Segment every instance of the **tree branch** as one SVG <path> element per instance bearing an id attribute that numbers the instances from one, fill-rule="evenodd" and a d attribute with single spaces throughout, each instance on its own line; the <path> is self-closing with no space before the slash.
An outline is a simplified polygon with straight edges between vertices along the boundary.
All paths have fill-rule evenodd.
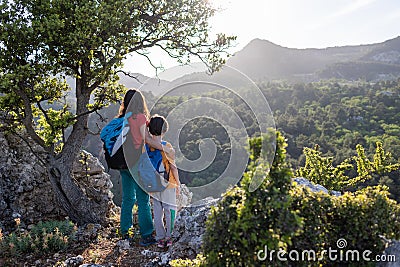
<path id="1" fill-rule="evenodd" d="M 138 50 L 149 48 L 155 46 L 158 42 L 171 40 L 172 36 L 163 36 L 165 37 L 155 39 L 151 41 L 146 38 L 151 35 L 149 34 L 144 38 L 143 38 L 141 42 L 136 46 L 135 46 L 130 49 L 129 48 L 129 53 L 134 52 L 138 52 Z M 144 44 L 144 43 L 146 41 L 150 43 Z"/>
<path id="2" fill-rule="evenodd" d="M 23 101 L 24 107 L 24 112 L 25 116 L 23 116 L 19 115 L 21 120 L 27 131 L 27 132 L 35 142 L 39 145 L 44 148 L 46 148 L 46 145 L 44 140 L 39 136 L 38 136 L 33 127 L 33 117 L 32 113 L 31 102 L 25 92 L 21 89 L 16 89 L 19 95 Z"/>
<path id="3" fill-rule="evenodd" d="M 130 77 L 128 78 L 132 78 L 134 79 L 138 82 L 142 84 L 144 84 L 139 80 L 138 75 L 136 76 L 132 75 L 132 73 L 124 71 L 125 70 L 119 69 L 121 70 L 116 71 L 116 73 L 123 73 L 124 75 Z"/>
<path id="4" fill-rule="evenodd" d="M 40 101 L 36 101 L 38 102 L 36 103 L 41 111 L 44 115 L 45 118 L 47 122 L 50 126 L 52 133 L 52 135 L 55 131 L 55 129 L 54 125 L 48 116 L 47 112 L 46 111 L 42 106 Z"/>
<path id="5" fill-rule="evenodd" d="M 159 67 L 154 65 L 150 58 L 147 54 L 137 51 L 134 51 L 138 54 L 145 57 L 148 61 L 151 66 L 155 69 L 156 73 L 156 77 L 158 78 L 158 70 L 163 70 L 163 67 Z"/>

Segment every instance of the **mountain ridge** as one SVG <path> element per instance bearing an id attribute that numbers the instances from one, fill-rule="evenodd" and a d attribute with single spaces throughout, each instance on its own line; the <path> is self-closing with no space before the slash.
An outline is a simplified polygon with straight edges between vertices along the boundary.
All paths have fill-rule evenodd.
<path id="1" fill-rule="evenodd" d="M 234 68 L 245 74 L 252 80 L 256 82 L 279 80 L 284 80 L 290 82 L 311 82 L 329 79 L 342 79 L 350 81 L 364 80 L 368 81 L 391 80 L 400 78 L 400 36 L 379 43 L 337 46 L 322 48 L 293 48 L 285 47 L 264 39 L 256 38 L 251 41 L 244 47 L 227 60 L 226 66 Z M 196 72 L 184 75 L 176 75 L 177 79 L 170 81 L 153 79 L 148 81 L 143 87 L 138 83 L 129 82 L 122 77 L 120 82 L 129 87 L 135 86 L 145 91 L 150 91 L 157 95 L 163 94 L 173 87 L 189 81 L 204 81 L 218 83 L 230 86 L 241 86 L 232 77 L 232 73 L 225 68 L 211 76 L 203 72 Z M 175 73 L 179 74 L 179 67 Z M 191 89 L 186 93 L 191 93 Z"/>
<path id="2" fill-rule="evenodd" d="M 382 61 L 400 64 L 400 36 L 380 43 L 356 45 L 338 46 L 323 48 L 291 48 L 280 46 L 269 41 L 256 38 L 243 48 L 227 61 L 227 64 L 241 70 L 253 79 L 260 80 L 283 79 L 298 81 L 308 81 L 308 79 L 316 80 L 330 78 L 341 78 L 336 75 L 334 67 L 336 64 L 353 62 L 374 63 L 382 62 Z M 379 79 L 381 73 L 372 72 L 374 73 L 355 73 L 347 76 L 351 80 L 356 80 L 362 78 L 369 80 Z M 391 70 L 385 70 L 384 74 L 391 74 L 395 76 L 400 76 L 397 66 Z M 330 68 L 331 73 L 327 73 Z M 323 76 L 318 75 L 323 72 Z"/>

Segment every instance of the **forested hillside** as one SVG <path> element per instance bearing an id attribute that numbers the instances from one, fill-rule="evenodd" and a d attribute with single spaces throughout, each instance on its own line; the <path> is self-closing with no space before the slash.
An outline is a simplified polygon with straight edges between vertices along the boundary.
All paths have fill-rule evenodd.
<path id="1" fill-rule="evenodd" d="M 376 141 L 381 141 L 385 151 L 390 151 L 395 159 L 400 160 L 400 80 L 376 83 L 329 81 L 323 82 L 291 85 L 286 83 L 262 83 L 258 85 L 266 97 L 273 112 L 277 128 L 282 131 L 287 139 L 288 145 L 287 150 L 292 168 L 296 169 L 304 165 L 303 147 L 313 147 L 318 144 L 322 153 L 327 156 L 333 156 L 335 165 L 354 155 L 358 143 L 365 148 L 367 155 L 374 155 Z M 230 154 L 227 135 L 222 126 L 214 121 L 203 119 L 197 119 L 184 127 L 181 133 L 179 142 L 184 155 L 190 159 L 194 159 L 199 156 L 198 146 L 199 140 L 207 137 L 215 139 L 218 146 L 217 158 L 209 168 L 200 173 L 184 173 L 185 181 L 192 185 L 197 185 L 208 182 L 222 173 L 229 159 Z M 230 104 L 243 120 L 248 134 L 253 137 L 259 130 L 250 109 L 238 97 L 226 90 L 221 90 L 204 94 Z M 152 112 L 167 116 L 171 109 L 184 100 L 184 97 L 164 97 Z M 385 183 L 400 184 L 398 176 L 394 174 Z M 208 109 L 203 106 L 194 106 L 193 109 Z"/>
<path id="2" fill-rule="evenodd" d="M 287 149 L 289 161 L 293 169 L 297 169 L 304 165 L 305 159 L 303 152 L 304 147 L 313 148 L 317 143 L 323 155 L 333 157 L 333 164 L 337 164 L 355 155 L 357 144 L 361 144 L 365 149 L 367 155 L 374 155 L 377 140 L 382 142 L 384 150 L 390 152 L 395 160 L 400 161 L 400 80 L 394 81 L 385 81 L 374 83 L 334 80 L 315 83 L 303 83 L 293 84 L 282 82 L 268 82 L 257 84 L 267 99 L 273 114 L 277 129 L 281 131 L 287 139 L 288 145 Z M 181 180 L 191 186 L 196 186 L 208 183 L 218 177 L 226 168 L 231 153 L 230 140 L 224 126 L 211 119 L 203 118 L 198 118 L 189 122 L 182 130 L 179 137 L 179 145 L 183 155 L 189 159 L 194 160 L 200 156 L 198 145 L 203 138 L 211 138 L 215 141 L 217 148 L 217 157 L 208 168 L 198 173 L 192 173 L 181 171 Z M 151 112 L 167 116 L 172 109 L 189 98 L 205 96 L 222 101 L 232 107 L 243 122 L 249 136 L 255 136 L 259 131 L 254 115 L 244 101 L 230 91 L 221 89 L 216 91 L 187 96 L 165 96 L 160 98 Z M 396 199 L 400 200 L 400 196 L 397 189 L 400 185 L 399 174 L 393 173 L 386 177 L 380 177 L 381 182 L 390 185 L 391 192 Z M 97 136 L 91 136 L 85 148 L 102 158 L 102 148 Z M 117 106 L 102 110 L 103 117 L 109 119 L 117 114 Z M 198 110 L 211 108 L 205 104 L 192 106 L 193 114 Z M 145 94 L 150 107 L 157 98 L 150 93 Z M 103 125 L 97 120 L 91 120 L 93 131 L 97 128 L 96 124 Z M 349 176 L 355 175 L 351 170 Z M 244 87 L 243 94 L 247 93 Z"/>

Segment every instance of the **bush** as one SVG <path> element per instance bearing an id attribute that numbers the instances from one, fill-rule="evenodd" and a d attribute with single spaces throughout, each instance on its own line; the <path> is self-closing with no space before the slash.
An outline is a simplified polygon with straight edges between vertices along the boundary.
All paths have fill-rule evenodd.
<path id="1" fill-rule="evenodd" d="M 240 187 L 237 186 L 227 191 L 218 205 L 212 209 L 207 222 L 207 227 L 204 239 L 204 253 L 206 257 L 205 264 L 209 266 L 252 266 L 261 264 L 257 258 L 257 252 L 266 246 L 270 249 L 278 250 L 280 247 L 285 248 L 291 243 L 291 239 L 296 233 L 300 227 L 300 219 L 295 212 L 290 210 L 291 202 L 290 193 L 292 172 L 285 162 L 286 153 L 285 149 L 286 145 L 284 138 L 276 132 L 276 149 L 274 161 L 268 175 L 268 170 L 266 161 L 262 159 L 264 155 L 260 155 L 261 160 L 255 158 L 253 153 L 260 153 L 260 145 L 263 140 L 269 142 L 270 136 L 254 139 L 249 143 L 253 161 L 249 166 L 249 170 L 244 176 Z M 258 189 L 253 192 L 248 190 L 251 178 L 259 172 L 262 167 L 266 178 Z M 287 266 L 283 262 L 273 261 L 274 266 Z"/>
<path id="2" fill-rule="evenodd" d="M 317 193 L 311 191 L 305 188 L 298 187 L 293 189 L 291 193 L 293 201 L 291 209 L 298 210 L 303 218 L 304 223 L 301 234 L 292 239 L 292 244 L 288 249 L 297 251 L 312 250 L 316 252 L 316 257 L 323 259 L 318 262 L 314 262 L 315 266 L 322 264 L 328 264 L 329 258 L 327 254 L 321 256 L 323 250 L 328 251 L 329 248 L 339 250 L 337 242 L 344 239 L 346 244 L 342 251 L 358 250 L 360 262 L 348 256 L 348 263 L 356 265 L 361 263 L 365 264 L 369 263 L 362 260 L 362 252 L 368 250 L 372 252 L 368 257 L 372 259 L 384 250 L 384 244 L 379 236 L 382 235 L 389 239 L 398 239 L 400 236 L 400 206 L 393 200 L 389 199 L 388 195 L 387 188 L 379 186 L 377 187 L 368 187 L 362 190 L 352 193 L 348 192 L 339 197 L 335 197 L 321 192 Z M 343 257 L 344 262 L 347 257 Z M 310 265 L 309 261 L 306 265 Z"/>
<path id="3" fill-rule="evenodd" d="M 319 184 L 330 190 L 338 190 L 349 189 L 352 187 L 360 188 L 363 183 L 374 178 L 379 178 L 398 170 L 400 170 L 400 163 L 394 163 L 395 161 L 390 152 L 385 152 L 381 142 L 376 142 L 376 147 L 375 154 L 372 156 L 373 160 L 369 160 L 363 148 L 360 144 L 356 145 L 356 149 L 357 155 L 345 160 L 336 166 L 333 166 L 333 157 L 329 157 L 323 156 L 319 150 L 319 146 L 317 144 L 314 149 L 304 147 L 303 152 L 306 158 L 304 167 L 300 167 L 296 172 L 297 177 L 298 176 L 304 177 L 315 183 Z M 346 175 L 349 171 L 355 169 L 358 174 L 352 178 Z"/>
<path id="4" fill-rule="evenodd" d="M 362 252 L 370 250 L 371 254 L 366 256 L 372 259 L 383 251 L 384 245 L 379 236 L 382 235 L 389 239 L 400 239 L 400 206 L 393 200 L 389 199 L 386 186 L 370 187 L 352 193 L 348 192 L 338 197 L 332 196 L 322 192 L 316 193 L 302 187 L 292 185 L 292 173 L 285 161 L 286 151 L 286 144 L 282 136 L 277 132 L 275 157 L 269 172 L 260 148 L 263 139 L 268 140 L 268 136 L 251 140 L 250 147 L 252 155 L 248 170 L 244 175 L 240 186 L 235 187 L 225 193 L 216 207 L 212 208 L 211 213 L 206 223 L 206 231 L 204 237 L 203 250 L 205 257 L 204 266 L 258 266 L 262 265 L 279 266 L 314 266 L 361 265 L 365 266 L 372 263 L 365 261 L 352 261 L 353 254 L 348 255 L 349 262 L 340 262 L 340 258 L 331 262 L 324 250 L 340 250 L 337 244 L 338 240 L 348 243 L 343 247 L 342 253 L 357 250 L 362 260 Z M 251 178 L 255 175 L 260 175 L 260 169 L 264 170 L 265 179 L 259 188 L 252 193 L 248 190 Z M 321 261 L 307 258 L 313 254 L 305 254 L 305 261 L 290 260 L 295 258 L 296 254 L 289 256 L 291 251 L 299 252 L 302 258 L 302 252 L 315 251 L 315 257 Z M 284 261 L 279 259 L 279 252 L 281 257 L 288 260 Z M 264 253 L 266 247 L 268 255 Z M 254 156 L 258 152 L 259 157 Z M 267 256 L 263 261 L 263 256 Z"/>
<path id="5" fill-rule="evenodd" d="M 70 239 L 74 236 L 76 229 L 73 223 L 69 221 L 48 221 L 46 222 L 40 222 L 29 231 L 23 231 L 19 228 L 13 233 L 6 236 L 0 235 L 0 248 L 5 254 L 16 255 L 27 253 L 48 252 L 55 252 L 67 248 L 70 243 Z M 19 219 L 16 219 L 17 226 L 19 226 Z"/>

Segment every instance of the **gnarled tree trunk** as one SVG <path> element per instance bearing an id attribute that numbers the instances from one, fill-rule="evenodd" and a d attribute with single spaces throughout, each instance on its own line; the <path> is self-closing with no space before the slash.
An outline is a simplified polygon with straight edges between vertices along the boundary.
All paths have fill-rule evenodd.
<path id="1" fill-rule="evenodd" d="M 47 168 L 54 192 L 59 203 L 71 219 L 81 225 L 87 223 L 101 223 L 101 218 L 98 217 L 94 211 L 95 205 L 94 200 L 89 199 L 74 181 L 73 174 L 73 164 L 78 155 L 88 131 L 87 124 L 89 115 L 87 106 L 90 98 L 90 92 L 89 88 L 85 88 L 81 79 L 76 79 L 76 87 L 77 109 L 76 111 L 77 117 L 71 133 L 64 145 L 62 151 L 57 155 L 51 155 L 48 159 Z"/>
<path id="2" fill-rule="evenodd" d="M 48 164 L 47 168 L 54 193 L 58 202 L 68 215 L 71 220 L 81 225 L 88 223 L 102 223 L 100 218 L 96 215 L 92 201 L 88 199 L 84 193 L 74 181 L 72 171 L 72 166 L 69 162 L 65 162 L 64 156 L 57 159 L 51 159 Z"/>

